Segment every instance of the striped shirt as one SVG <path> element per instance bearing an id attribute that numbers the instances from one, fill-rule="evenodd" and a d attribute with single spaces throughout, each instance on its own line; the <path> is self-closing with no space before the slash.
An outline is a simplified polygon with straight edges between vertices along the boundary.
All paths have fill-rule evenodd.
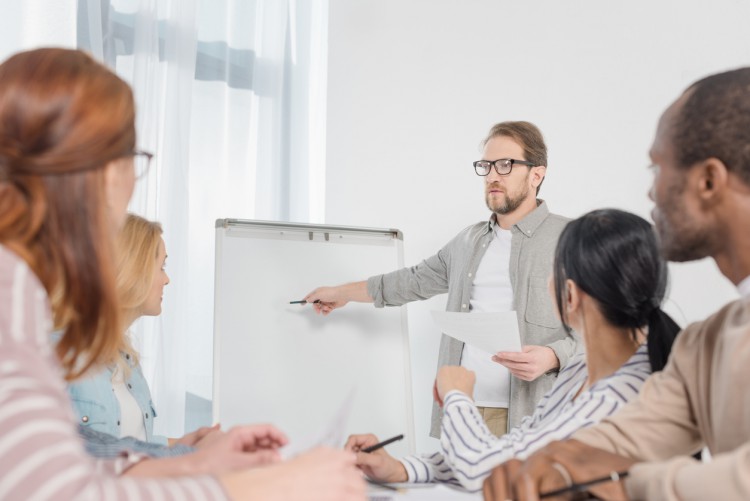
<path id="1" fill-rule="evenodd" d="M 117 458 L 96 460 L 86 454 L 83 443 L 78 434 L 72 408 L 65 389 L 61 367 L 52 349 L 49 337 L 52 327 L 50 306 L 45 289 L 24 261 L 0 245 L 0 472 L 0 500 L 164 500 L 203 500 L 226 499 L 226 494 L 213 477 L 142 479 L 117 476 L 145 457 L 125 451 Z"/>
<path id="2" fill-rule="evenodd" d="M 441 451 L 431 455 L 409 456 L 402 459 L 410 482 L 440 482 L 456 484 L 473 491 L 480 490 L 483 482 L 493 468 L 513 458 L 524 459 L 552 441 L 566 439 L 578 430 L 588 427 L 611 415 L 637 396 L 639 389 L 652 372 L 646 346 L 642 345 L 627 362 L 611 375 L 598 381 L 588 389 L 575 396 L 587 379 L 587 367 L 584 353 L 575 355 L 560 373 L 554 386 L 540 401 L 534 412 L 504 436 L 497 437 L 489 431 L 472 400 L 460 391 L 448 392 L 445 399 L 441 435 Z"/>

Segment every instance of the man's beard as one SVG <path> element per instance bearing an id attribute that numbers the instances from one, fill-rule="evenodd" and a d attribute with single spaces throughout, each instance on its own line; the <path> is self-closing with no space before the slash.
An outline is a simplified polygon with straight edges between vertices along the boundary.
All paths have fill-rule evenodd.
<path id="1" fill-rule="evenodd" d="M 656 229 L 660 252 L 666 260 L 676 262 L 685 262 L 698 260 L 711 255 L 715 237 L 709 229 L 699 227 L 688 217 L 682 197 L 685 187 L 685 182 L 669 190 L 665 201 L 657 206 L 652 213 Z"/>
<path id="2" fill-rule="evenodd" d="M 712 232 L 703 228 L 699 228 L 685 220 L 678 209 L 672 209 L 669 218 L 662 212 L 655 219 L 655 227 L 657 234 L 660 251 L 665 260 L 676 262 L 685 262 L 698 260 L 711 255 L 713 240 Z"/>
<path id="3" fill-rule="evenodd" d="M 489 209 L 496 214 L 501 215 L 512 213 L 528 198 L 530 190 L 529 184 L 524 184 L 524 189 L 520 193 L 516 193 L 514 197 L 506 192 L 505 201 L 499 206 L 493 208 L 490 203 L 489 194 L 486 197 L 486 203 Z"/>

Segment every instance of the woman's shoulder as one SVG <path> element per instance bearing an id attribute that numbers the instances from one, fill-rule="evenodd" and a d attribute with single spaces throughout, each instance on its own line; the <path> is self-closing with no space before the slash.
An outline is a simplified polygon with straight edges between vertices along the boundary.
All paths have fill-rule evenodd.
<path id="1" fill-rule="evenodd" d="M 651 374 L 651 367 L 646 346 L 642 345 L 615 373 L 597 382 L 591 389 L 591 393 L 595 395 L 605 395 L 620 402 L 627 402 L 634 398 L 638 393 L 642 385 Z"/>
<path id="2" fill-rule="evenodd" d="M 569 357 L 568 361 L 565 367 L 561 368 L 558 374 L 558 378 L 566 378 L 585 367 L 586 364 L 585 353 L 581 351 L 579 351 Z"/>
<path id="3" fill-rule="evenodd" d="M 42 287 L 42 285 L 32 271 L 26 262 L 17 254 L 5 245 L 0 244 L 0 275 L 4 285 L 10 281 L 21 279 L 29 275 L 28 280 L 35 283 L 36 286 Z"/>
<path id="4" fill-rule="evenodd" d="M 52 327 L 52 321 L 50 308 L 46 290 L 26 262 L 6 246 L 0 245 L 0 337 L 8 336 L 16 342 L 35 341 L 39 344 L 49 346 L 48 337 Z"/>

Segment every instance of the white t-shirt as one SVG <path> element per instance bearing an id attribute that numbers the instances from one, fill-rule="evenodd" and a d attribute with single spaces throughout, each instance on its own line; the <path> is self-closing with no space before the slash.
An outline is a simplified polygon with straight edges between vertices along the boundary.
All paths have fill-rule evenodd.
<path id="1" fill-rule="evenodd" d="M 737 287 L 739 292 L 741 296 L 745 298 L 749 298 L 750 296 L 750 276 L 748 276 L 739 283 Z"/>
<path id="2" fill-rule="evenodd" d="M 503 229 L 495 223 L 493 229 L 494 236 L 478 267 L 470 292 L 471 312 L 488 312 L 511 311 L 513 307 L 513 292 L 509 274 L 512 231 Z M 510 375 L 507 368 L 491 360 L 492 354 L 466 344 L 464 348 L 461 362 L 462 366 L 476 373 L 476 380 L 474 398 L 476 405 L 483 407 L 507 408 L 509 404 L 510 384 Z"/>
<path id="3" fill-rule="evenodd" d="M 146 435 L 143 417 L 141 414 L 141 410 L 135 398 L 130 392 L 126 386 L 122 373 L 119 368 L 115 368 L 112 379 L 112 385 L 114 393 L 119 403 L 120 409 L 120 437 L 133 437 L 142 441 L 146 441 Z"/>

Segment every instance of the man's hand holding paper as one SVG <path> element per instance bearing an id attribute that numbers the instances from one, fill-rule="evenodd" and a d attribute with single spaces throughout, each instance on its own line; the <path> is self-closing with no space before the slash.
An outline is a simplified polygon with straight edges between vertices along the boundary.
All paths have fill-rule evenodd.
<path id="1" fill-rule="evenodd" d="M 432 315 L 442 332 L 463 342 L 488 352 L 488 356 L 492 356 L 492 360 L 506 367 L 515 377 L 527 381 L 532 381 L 552 369 L 559 367 L 559 362 L 553 350 L 549 347 L 532 345 L 522 346 L 516 311 L 498 312 L 474 312 L 470 314 L 454 312 L 433 311 Z"/>
<path id="2" fill-rule="evenodd" d="M 442 332 L 461 341 L 493 354 L 500 352 L 521 352 L 522 349 L 516 311 L 498 312 L 472 312 L 471 314 L 452 312 L 432 311 L 433 318 L 440 328 Z"/>
<path id="3" fill-rule="evenodd" d="M 517 378 L 527 381 L 532 381 L 552 369 L 559 367 L 559 362 L 554 352 L 551 348 L 544 346 L 528 345 L 522 347 L 522 352 L 499 352 L 492 357 L 492 360 L 506 367 Z"/>

